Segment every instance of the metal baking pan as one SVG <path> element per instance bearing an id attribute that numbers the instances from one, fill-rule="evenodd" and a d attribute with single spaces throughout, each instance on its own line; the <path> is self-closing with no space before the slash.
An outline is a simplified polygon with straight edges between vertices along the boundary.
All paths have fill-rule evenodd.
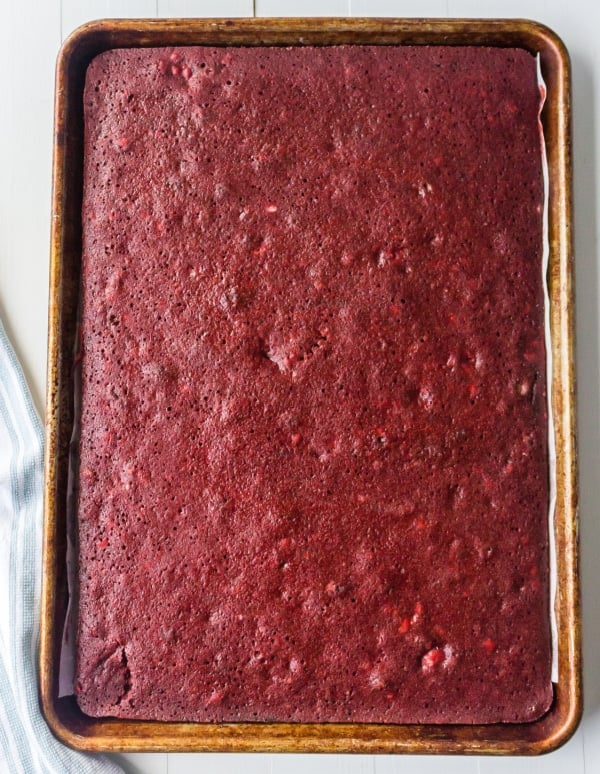
<path id="1" fill-rule="evenodd" d="M 550 30 L 531 21 L 497 20 L 242 19 L 238 20 L 104 20 L 81 27 L 64 43 L 57 62 L 53 178 L 45 476 L 45 509 L 40 664 L 41 703 L 46 720 L 57 737 L 74 748 L 92 751 L 208 751 L 519 754 L 543 754 L 563 744 L 575 731 L 582 712 L 580 609 L 578 570 L 577 480 L 574 345 L 570 99 L 570 71 L 568 55 L 560 39 Z M 73 358 L 80 281 L 83 126 L 82 98 L 86 68 L 95 55 L 112 48 L 185 45 L 302 45 L 309 44 L 456 45 L 521 47 L 539 56 L 548 98 L 542 115 L 549 169 L 549 286 L 553 372 L 552 377 L 553 420 L 557 451 L 557 503 L 554 528 L 557 553 L 557 586 L 556 607 L 559 675 L 550 711 L 533 723 L 477 725 L 389 725 L 377 724 L 227 723 L 223 724 L 156 722 L 91 718 L 82 713 L 73 697 L 58 698 L 58 667 L 63 626 L 68 602 L 66 572 L 66 514 L 69 449 L 74 417 Z"/>

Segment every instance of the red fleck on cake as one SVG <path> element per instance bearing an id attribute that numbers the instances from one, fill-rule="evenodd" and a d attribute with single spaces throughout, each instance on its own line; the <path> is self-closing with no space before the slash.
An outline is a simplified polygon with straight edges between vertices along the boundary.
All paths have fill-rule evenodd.
<path id="1" fill-rule="evenodd" d="M 476 723 L 528 721 L 542 716 L 552 701 L 549 607 L 547 410 L 542 269 L 543 186 L 536 60 L 524 50 L 476 47 L 344 47 L 131 49 L 108 51 L 90 63 L 85 90 L 85 160 L 83 211 L 81 424 L 78 503 L 78 592 L 76 698 L 88 715 L 170 720 Z"/>

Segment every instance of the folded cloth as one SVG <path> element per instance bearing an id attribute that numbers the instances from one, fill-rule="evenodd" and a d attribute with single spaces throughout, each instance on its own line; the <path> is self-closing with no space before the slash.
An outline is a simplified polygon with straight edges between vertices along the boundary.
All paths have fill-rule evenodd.
<path id="1" fill-rule="evenodd" d="M 108 758 L 78 753 L 63 746 L 50 732 L 40 712 L 38 692 L 37 667 L 41 565 L 43 450 L 42 426 L 34 408 L 22 371 L 0 322 L 0 771 L 12 774 L 47 772 L 62 774 L 95 772 L 105 774 L 121 772 Z"/>

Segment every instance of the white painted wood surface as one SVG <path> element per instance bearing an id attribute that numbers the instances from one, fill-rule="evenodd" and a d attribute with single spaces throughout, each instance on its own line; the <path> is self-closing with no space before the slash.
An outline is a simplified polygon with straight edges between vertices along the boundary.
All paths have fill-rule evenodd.
<path id="1" fill-rule="evenodd" d="M 48 252 L 54 60 L 62 39 L 79 24 L 95 18 L 124 16 L 331 16 L 338 15 L 377 16 L 528 17 L 547 23 L 561 35 L 570 51 L 573 65 L 574 93 L 576 273 L 578 309 L 578 365 L 580 428 L 582 566 L 584 591 L 585 716 L 581 727 L 571 742 L 557 752 L 539 759 L 440 758 L 420 757 L 136 754 L 117 756 L 127 771 L 149 774 L 191 774 L 198 771 L 213 774 L 294 774 L 309 771 L 313 774 L 434 774 L 595 774 L 600 771 L 600 672 L 596 645 L 600 640 L 600 595 L 596 589 L 600 575 L 600 521 L 598 517 L 596 481 L 600 467 L 600 391 L 598 249 L 598 226 L 600 65 L 597 38 L 600 27 L 600 4 L 595 0 L 349 0 L 73 0 L 0 0 L 0 249 L 0 315 L 22 361 L 38 407 L 43 412 L 46 358 Z"/>

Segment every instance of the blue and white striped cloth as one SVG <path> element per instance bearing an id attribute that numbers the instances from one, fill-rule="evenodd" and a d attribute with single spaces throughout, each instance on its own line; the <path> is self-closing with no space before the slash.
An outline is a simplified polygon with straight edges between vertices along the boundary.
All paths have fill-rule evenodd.
<path id="1" fill-rule="evenodd" d="M 79 773 L 116 774 L 122 770 L 106 758 L 74 752 L 64 746 L 53 737 L 40 712 L 38 695 L 37 666 L 41 555 L 43 458 L 43 432 L 18 361 L 0 322 L 0 771 L 9 774 L 74 774 Z"/>

